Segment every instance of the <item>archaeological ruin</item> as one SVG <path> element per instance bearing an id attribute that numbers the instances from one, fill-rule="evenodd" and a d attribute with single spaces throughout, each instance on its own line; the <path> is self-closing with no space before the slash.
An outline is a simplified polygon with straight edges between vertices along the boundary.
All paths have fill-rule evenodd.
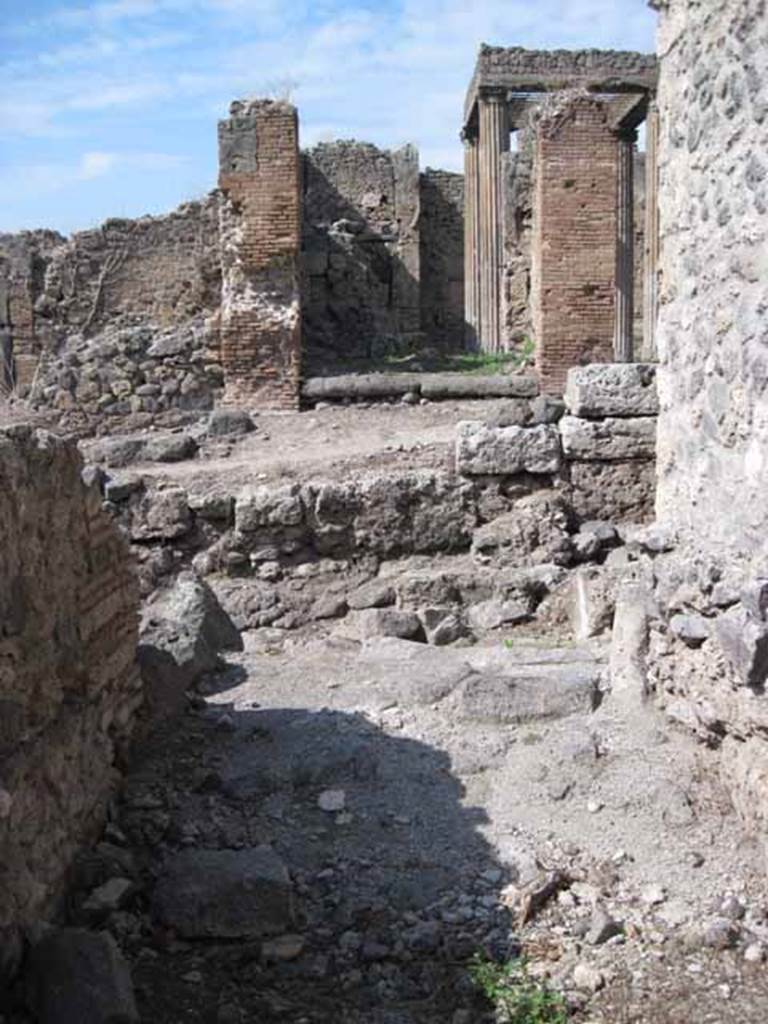
<path id="1" fill-rule="evenodd" d="M 299 1024 L 565 1024 L 758 1024 L 768 1016 L 768 544 L 768 14 L 764 0 L 658 0 L 658 54 L 482 47 L 456 128 L 465 174 L 421 168 L 415 145 L 389 150 L 351 139 L 300 149 L 300 111 L 283 100 L 236 100 L 218 127 L 218 187 L 164 216 L 113 220 L 66 238 L 45 228 L 0 238 L 0 1024 L 242 1024 L 253 1020 Z"/>

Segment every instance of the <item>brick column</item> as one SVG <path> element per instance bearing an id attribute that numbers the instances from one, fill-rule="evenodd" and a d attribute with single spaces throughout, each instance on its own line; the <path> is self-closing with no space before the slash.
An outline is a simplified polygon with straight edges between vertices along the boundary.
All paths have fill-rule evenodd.
<path id="1" fill-rule="evenodd" d="M 501 278 L 503 259 L 502 219 L 503 183 L 501 157 L 510 147 L 507 101 L 505 93 L 489 93 L 481 95 L 479 102 L 479 216 L 480 294 L 479 339 L 481 350 L 495 353 L 501 349 Z"/>
<path id="2" fill-rule="evenodd" d="M 658 211 L 658 155 L 659 121 L 658 108 L 654 100 L 649 105 L 646 121 L 646 184 L 644 250 L 643 347 L 642 357 L 644 361 L 654 361 L 657 357 L 655 332 L 658 313 L 659 216 Z"/>
<path id="3" fill-rule="evenodd" d="M 618 134 L 617 218 L 616 261 L 616 311 L 614 341 L 614 356 L 618 362 L 631 362 L 633 357 L 634 297 L 634 227 L 633 218 L 634 196 L 634 156 L 636 133 L 634 129 L 623 129 Z"/>
<path id="4" fill-rule="evenodd" d="M 478 141 L 476 136 L 467 132 L 463 134 L 464 150 L 465 186 L 464 221 L 464 277 L 465 299 L 465 342 L 468 349 L 476 349 L 478 341 L 479 315 L 479 300 L 480 286 L 479 282 L 478 217 L 478 170 Z"/>
<path id="5" fill-rule="evenodd" d="M 532 246 L 532 317 L 536 347 L 536 364 L 543 392 L 562 395 L 569 367 L 592 362 L 610 362 L 614 359 L 615 295 L 617 216 L 618 143 L 604 104 L 598 98 L 580 97 L 541 121 L 536 130 Z"/>
<path id="6" fill-rule="evenodd" d="M 224 403 L 280 409 L 299 408 L 301 333 L 298 261 L 300 241 L 300 173 L 297 111 L 289 104 L 265 100 L 233 102 L 228 119 L 219 123 L 219 186 L 223 193 L 221 209 L 222 281 L 221 331 L 221 354 L 225 380 Z"/>

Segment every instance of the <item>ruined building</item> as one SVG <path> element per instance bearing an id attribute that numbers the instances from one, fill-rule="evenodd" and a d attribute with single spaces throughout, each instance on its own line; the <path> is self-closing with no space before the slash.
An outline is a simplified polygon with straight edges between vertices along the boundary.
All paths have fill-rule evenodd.
<path id="1" fill-rule="evenodd" d="M 485 351 L 508 351 L 527 329 L 535 339 L 537 367 L 543 389 L 561 393 L 568 367 L 589 362 L 632 361 L 635 335 L 635 277 L 647 280 L 647 339 L 640 334 L 638 350 L 653 352 L 651 307 L 655 300 L 655 229 L 656 191 L 655 116 L 656 60 L 652 55 L 603 52 L 542 52 L 482 46 L 465 101 L 463 135 L 465 147 L 465 271 L 466 317 L 470 338 Z M 636 209 L 635 171 L 637 127 L 648 118 L 650 144 L 645 162 L 647 200 L 640 239 L 648 239 L 645 253 L 635 253 Z M 517 151 L 510 153 L 510 138 L 515 135 Z"/>
<path id="2" fill-rule="evenodd" d="M 659 60 L 640 54 L 482 48 L 464 116 L 466 176 L 419 170 L 417 153 L 343 141 L 300 152 L 296 109 L 282 102 L 236 101 L 220 126 L 218 190 L 163 217 L 113 221 L 65 239 L 47 230 L 0 237 L 0 352 L 5 405 L 0 448 L 0 1010 L 12 1024 L 63 1019 L 239 1024 L 250 1019 L 385 1021 L 393 1006 L 408 1024 L 484 1019 L 465 968 L 477 949 L 504 962 L 524 948 L 583 1019 L 663 1021 L 673 979 L 680 1020 L 712 1006 L 717 1022 L 760 1022 L 768 1015 L 768 918 L 763 910 L 768 850 L 768 501 L 768 22 L 764 0 L 659 0 Z M 333 373 L 387 356 L 518 349 L 533 336 L 537 365 L 495 375 L 428 371 Z M 646 119 L 646 154 L 636 152 L 634 134 Z M 84 963 L 100 985 L 77 985 Z M 98 991 L 94 1018 L 80 1009 Z"/>

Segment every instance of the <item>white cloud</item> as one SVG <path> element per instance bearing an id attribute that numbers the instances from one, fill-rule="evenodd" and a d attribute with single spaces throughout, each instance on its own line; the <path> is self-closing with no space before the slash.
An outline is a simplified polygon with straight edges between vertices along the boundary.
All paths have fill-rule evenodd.
<path id="1" fill-rule="evenodd" d="M 464 95 L 481 42 L 537 48 L 583 48 L 652 49 L 655 18 L 642 0 L 472 0 L 311 0 L 101 0 L 89 3 L 70 0 L 46 16 L 25 20 L 21 6 L 2 18 L 12 20 L 7 64 L 0 66 L 0 140 L 6 164 L 30 170 L 44 191 L 85 170 L 102 178 L 121 169 L 138 173 L 142 166 L 137 155 L 157 144 L 161 149 L 163 123 L 188 155 L 189 166 L 205 167 L 212 180 L 215 157 L 215 116 L 225 116 L 229 101 L 239 96 L 266 94 L 288 81 L 296 84 L 292 97 L 300 112 L 302 145 L 333 136 L 368 140 L 389 148 L 411 140 L 419 146 L 423 164 L 461 169 L 462 149 L 458 139 Z M 146 205 L 147 197 L 120 192 L 126 204 Z M 39 162 L 40 139 L 47 139 L 52 160 Z M 137 179 L 136 189 L 147 189 L 146 179 Z M 80 138 L 79 152 L 72 152 L 72 140 Z M 210 116 L 209 134 L 199 126 Z M 39 39 L 57 40 L 41 49 Z M 22 172 L 17 185 L 26 190 Z M 178 128 L 190 124 L 188 136 Z"/>
<path id="2" fill-rule="evenodd" d="M 90 180 L 94 178 L 100 177 L 110 172 L 117 162 L 117 155 L 113 153 L 96 151 L 98 152 L 88 152 L 83 155 L 80 162 L 79 172 L 77 176 L 80 180 Z"/>

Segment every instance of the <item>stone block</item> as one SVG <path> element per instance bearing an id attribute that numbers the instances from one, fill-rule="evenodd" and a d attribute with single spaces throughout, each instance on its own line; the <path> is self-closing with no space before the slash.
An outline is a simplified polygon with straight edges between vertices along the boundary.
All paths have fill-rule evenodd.
<path id="1" fill-rule="evenodd" d="M 628 363 L 610 363 L 573 367 L 568 374 L 565 395 L 566 405 L 571 415 L 588 418 L 656 416 L 659 410 L 656 382 L 656 367 L 652 364 Z"/>
<path id="2" fill-rule="evenodd" d="M 560 439 L 557 427 L 550 425 L 540 425 L 530 428 L 515 426 L 500 428 L 492 428 L 479 421 L 462 421 L 457 428 L 456 455 L 457 472 L 464 475 L 512 475 L 525 472 L 536 474 L 551 474 L 558 470 L 560 463 Z"/>
<path id="3" fill-rule="evenodd" d="M 265 528 L 300 526 L 304 518 L 304 508 L 300 485 L 290 484 L 276 487 L 261 486 L 237 496 L 235 504 L 235 520 L 236 530 L 240 533 L 256 532 Z"/>
<path id="4" fill-rule="evenodd" d="M 432 399 L 501 397 L 508 398 L 533 398 L 538 392 L 538 384 L 535 377 L 522 375 L 483 375 L 447 373 L 443 374 L 426 374 L 421 379 L 421 392 L 424 397 Z"/>
<path id="5" fill-rule="evenodd" d="M 421 622 L 415 613 L 386 607 L 384 608 L 370 608 L 360 612 L 358 618 L 361 636 L 364 640 L 376 637 L 393 637 L 403 639 L 423 639 L 423 632 Z"/>
<path id="6" fill-rule="evenodd" d="M 507 675 L 480 673 L 472 675 L 460 685 L 458 717 L 463 720 L 500 724 L 513 724 L 591 712 L 595 707 L 599 697 L 597 672 L 592 666 L 548 666 L 546 671 L 521 672 L 517 675 Z"/>
<path id="7" fill-rule="evenodd" d="M 158 919 L 185 938 L 246 938 L 277 934 L 290 930 L 294 922 L 293 892 L 288 872 L 280 857 L 268 846 L 236 850 L 189 849 L 170 857 L 159 879 L 153 897 L 153 908 Z"/>
<path id="8" fill-rule="evenodd" d="M 617 522 L 645 522 L 653 518 L 656 483 L 655 463 L 651 460 L 635 460 L 624 462 L 572 462 L 569 467 L 570 483 L 570 502 L 577 517 L 582 520 L 601 518 Z"/>
<path id="9" fill-rule="evenodd" d="M 734 676 L 737 685 L 749 687 L 759 691 L 763 689 L 768 678 L 768 625 L 759 621 L 755 621 L 743 607 L 737 606 L 714 620 L 713 628 L 714 636 Z"/>
<path id="10" fill-rule="evenodd" d="M 655 458 L 656 444 L 656 419 L 652 417 L 612 417 L 599 420 L 593 420 L 572 416 L 564 416 L 559 423 L 563 453 L 567 460 L 597 461 L 623 461 Z"/>
<path id="11" fill-rule="evenodd" d="M 33 947 L 25 977 L 27 1000 L 40 1024 L 137 1024 L 139 1020 L 129 969 L 111 935 L 77 928 L 63 928 L 51 932 Z"/>
<path id="12" fill-rule="evenodd" d="M 532 494 L 517 501 L 512 510 L 484 525 L 474 532 L 472 543 L 472 557 L 477 563 L 498 568 L 518 567 L 544 563 L 567 564 L 571 561 L 572 551 L 568 528 L 568 516 L 563 501 L 555 494 L 546 491 Z"/>

